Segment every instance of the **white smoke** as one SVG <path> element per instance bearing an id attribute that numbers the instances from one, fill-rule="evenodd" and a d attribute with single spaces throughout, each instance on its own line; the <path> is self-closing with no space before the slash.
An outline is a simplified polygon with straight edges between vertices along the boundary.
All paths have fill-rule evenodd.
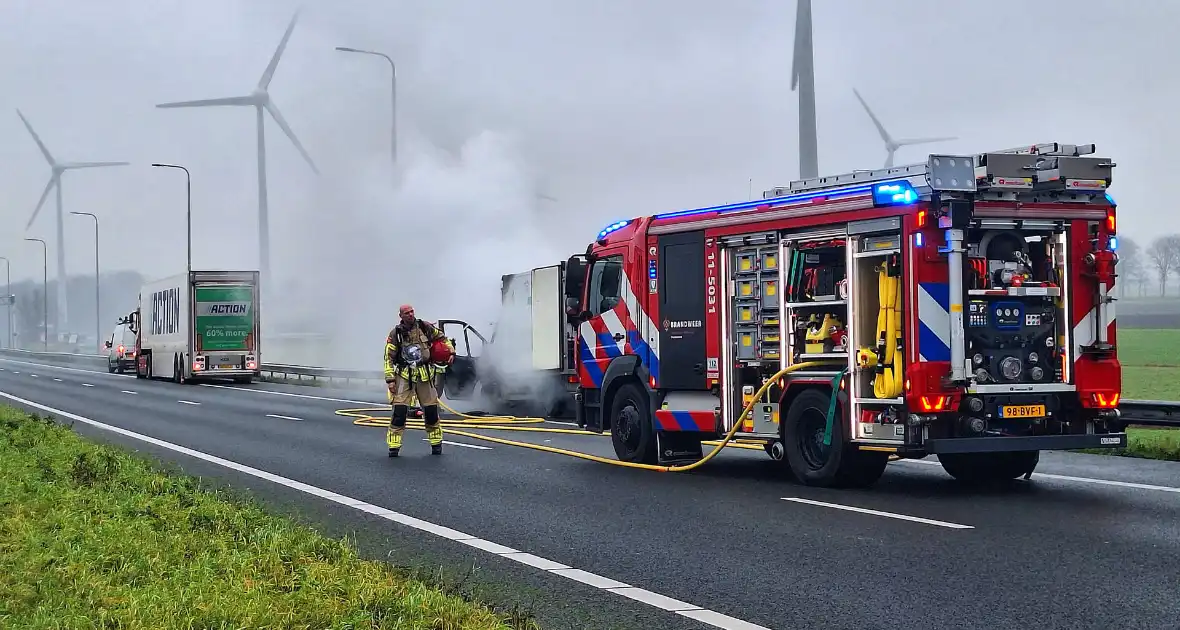
<path id="1" fill-rule="evenodd" d="M 316 209 L 301 226 L 299 255 L 285 257 L 281 270 L 283 291 L 269 307 L 272 321 L 307 332 L 326 333 L 328 345 L 301 361 L 341 368 L 380 369 L 385 334 L 397 323 L 398 305 L 412 303 L 419 317 L 431 321 L 446 318 L 466 320 L 488 338 L 499 309 L 501 275 L 557 262 L 569 255 L 536 227 L 535 177 L 509 135 L 486 130 L 468 139 L 457 156 L 449 156 L 420 138 L 406 137 L 399 149 L 400 181 L 394 181 L 388 157 L 366 156 L 365 162 L 339 166 L 342 170 L 327 176 Z"/>

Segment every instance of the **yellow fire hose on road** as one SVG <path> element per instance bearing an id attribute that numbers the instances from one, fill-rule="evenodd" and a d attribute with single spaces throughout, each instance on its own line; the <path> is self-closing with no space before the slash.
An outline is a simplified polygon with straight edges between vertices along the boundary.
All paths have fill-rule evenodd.
<path id="1" fill-rule="evenodd" d="M 534 424 L 544 422 L 545 418 L 505 416 L 474 416 L 457 412 L 440 402 L 442 408 L 459 416 L 461 421 L 441 421 L 446 433 L 511 446 L 525 448 L 619 466 L 664 472 L 684 472 L 698 468 L 714 458 L 720 451 L 728 446 L 762 449 L 761 445 L 736 443 L 730 444 L 741 425 L 741 421 L 735 421 L 733 426 L 721 441 L 715 443 L 715 447 L 700 460 L 686 465 L 666 466 L 626 462 L 577 451 L 496 437 L 462 430 L 457 427 L 505 431 L 525 431 L 593 435 L 598 434 L 584 430 L 513 426 L 523 424 Z M 787 374 L 805 368 L 826 365 L 845 365 L 829 361 L 808 361 L 786 367 L 771 376 L 751 398 L 738 416 L 738 420 L 751 411 L 769 387 Z M 357 417 L 357 412 L 364 413 L 373 409 L 348 409 L 335 412 L 340 415 L 356 417 L 354 424 L 365 426 L 388 426 L 389 420 L 366 415 Z M 422 421 L 407 422 L 407 428 L 425 429 Z"/>

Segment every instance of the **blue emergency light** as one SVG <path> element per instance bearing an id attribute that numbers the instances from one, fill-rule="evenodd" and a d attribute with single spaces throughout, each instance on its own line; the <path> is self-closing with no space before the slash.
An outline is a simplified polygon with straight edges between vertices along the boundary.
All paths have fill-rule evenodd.
<path id="1" fill-rule="evenodd" d="M 875 206 L 906 205 L 914 203 L 918 200 L 918 195 L 912 186 L 908 181 L 897 181 L 877 184 L 873 188 L 873 200 Z"/>
<path id="2" fill-rule="evenodd" d="M 1117 251 L 1118 247 L 1118 238 L 1116 235 L 1112 235 L 1109 237 L 1108 248 L 1111 251 Z"/>
<path id="3" fill-rule="evenodd" d="M 596 240 L 600 240 L 612 233 L 625 227 L 631 223 L 631 220 L 622 220 L 611 224 L 599 232 Z"/>

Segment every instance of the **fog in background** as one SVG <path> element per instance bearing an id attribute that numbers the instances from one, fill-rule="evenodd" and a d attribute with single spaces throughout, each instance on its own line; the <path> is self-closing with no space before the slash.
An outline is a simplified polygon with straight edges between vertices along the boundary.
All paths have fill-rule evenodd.
<path id="1" fill-rule="evenodd" d="M 619 218 L 738 200 L 797 177 L 797 95 L 789 91 L 795 3 L 785 0 L 679 1 L 468 0 L 308 0 L 268 91 L 322 172 L 317 178 L 269 116 L 266 125 L 272 255 L 278 296 L 263 315 L 267 330 L 328 333 L 322 362 L 343 367 L 378 367 L 383 336 L 396 321 L 396 305 L 412 301 L 423 318 L 460 317 L 489 335 L 499 299 L 499 277 L 580 253 L 600 227 Z M 148 167 L 154 160 L 186 165 L 193 174 L 193 259 L 196 269 L 257 269 L 257 177 L 254 108 L 155 109 L 162 102 L 245 95 L 255 87 L 297 5 L 286 0 L 103 0 L 6 0 L 0 10 L 0 255 L 12 259 L 13 280 L 41 281 L 41 250 L 25 236 L 47 239 L 51 280 L 55 278 L 53 196 L 28 232 L 24 227 L 51 172 L 14 111 L 19 106 L 56 158 L 63 161 L 128 160 L 134 166 L 66 172 L 63 178 L 65 210 L 94 212 L 102 222 L 101 266 L 157 278 L 184 270 L 184 173 Z M 1167 61 L 1175 55 L 1168 28 L 1180 17 L 1180 4 L 1164 0 L 1127 3 L 1116 12 L 1098 1 L 951 3 L 932 0 L 816 0 L 813 10 L 821 175 L 882 166 L 886 149 L 851 90 L 856 87 L 895 137 L 958 135 L 959 141 L 899 149 L 897 164 L 920 161 L 928 151 L 972 152 L 1046 141 L 1094 143 L 1117 163 L 1113 193 L 1120 203 L 1122 232 L 1147 239 L 1180 226 L 1165 197 L 1180 137 L 1172 110 L 1180 91 Z M 67 267 L 71 276 L 92 277 L 94 227 L 88 218 L 66 215 Z M 381 58 L 337 52 L 335 46 L 375 49 L 398 62 L 400 175 L 395 178 L 389 160 L 390 70 Z M 74 300 L 70 328 L 93 331 L 93 314 Z M 117 314 L 135 305 L 111 305 Z"/>

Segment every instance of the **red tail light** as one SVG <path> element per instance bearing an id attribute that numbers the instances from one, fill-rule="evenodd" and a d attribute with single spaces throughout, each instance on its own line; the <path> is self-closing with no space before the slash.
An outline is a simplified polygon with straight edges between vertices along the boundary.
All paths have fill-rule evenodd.
<path id="1" fill-rule="evenodd" d="M 121 354 L 125 352 L 125 346 L 121 343 L 117 348 L 117 352 Z"/>
<path id="2" fill-rule="evenodd" d="M 938 412 L 945 411 L 948 406 L 950 398 L 949 396 L 920 396 L 920 404 L 924 412 Z"/>
<path id="3" fill-rule="evenodd" d="M 1106 221 L 1108 230 L 1111 234 L 1117 234 L 1116 225 L 1116 219 L 1115 212 L 1113 208 L 1107 209 Z"/>
<path id="4" fill-rule="evenodd" d="M 1091 398 L 1094 404 L 1098 408 L 1108 409 L 1117 407 L 1120 397 L 1120 393 L 1100 393 L 1096 392 L 1091 394 Z"/>

